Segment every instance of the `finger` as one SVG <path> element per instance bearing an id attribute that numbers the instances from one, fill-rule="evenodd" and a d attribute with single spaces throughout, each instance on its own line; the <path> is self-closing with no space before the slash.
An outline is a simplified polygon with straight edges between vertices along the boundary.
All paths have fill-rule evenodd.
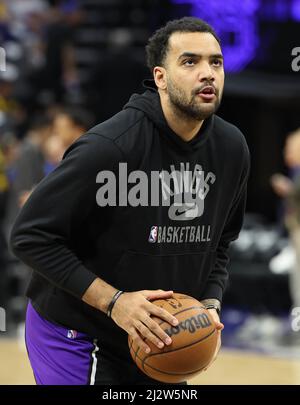
<path id="1" fill-rule="evenodd" d="M 136 331 L 135 328 L 130 334 L 136 346 L 140 347 L 141 350 L 147 353 L 150 353 L 151 351 L 150 347 L 148 346 L 142 338 Z"/>
<path id="2" fill-rule="evenodd" d="M 150 341 L 156 346 L 160 349 L 163 349 L 164 345 L 163 341 L 162 341 L 146 326 L 141 322 L 140 322 L 138 323 L 137 323 L 136 327 L 138 331 L 142 336 L 146 338 Z"/>
<path id="3" fill-rule="evenodd" d="M 148 304 L 150 305 L 148 311 L 149 312 L 153 315 L 154 315 L 163 320 L 167 322 L 171 325 L 175 326 L 179 323 L 177 319 L 167 311 L 164 309 L 157 306 L 153 304 Z"/>
<path id="4" fill-rule="evenodd" d="M 159 324 L 149 317 L 145 319 L 144 323 L 152 333 L 156 335 L 160 340 L 162 342 L 167 345 L 170 345 L 172 342 L 171 338 L 168 335 L 159 325 Z"/>
<path id="5" fill-rule="evenodd" d="M 156 290 L 156 291 L 147 290 L 142 292 L 146 299 L 150 301 L 152 300 L 159 299 L 164 299 L 171 298 L 173 294 L 173 291 Z"/>
<path id="6" fill-rule="evenodd" d="M 215 322 L 216 329 L 219 331 L 222 331 L 224 328 L 224 324 L 223 324 L 220 322 Z"/>

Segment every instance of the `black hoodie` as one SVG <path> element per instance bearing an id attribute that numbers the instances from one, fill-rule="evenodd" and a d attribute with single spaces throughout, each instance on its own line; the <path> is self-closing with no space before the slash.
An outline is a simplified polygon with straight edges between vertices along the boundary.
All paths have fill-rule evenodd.
<path id="1" fill-rule="evenodd" d="M 215 115 L 205 121 L 199 133 L 190 142 L 185 142 L 169 128 L 162 112 L 159 96 L 156 91 L 147 90 L 143 95 L 134 95 L 121 112 L 93 128 L 73 144 L 66 152 L 60 165 L 37 186 L 19 215 L 12 231 L 11 244 L 15 255 L 34 270 L 27 294 L 37 311 L 51 321 L 100 339 L 100 344 L 117 344 L 119 355 L 129 356 L 126 333 L 104 314 L 84 303 L 81 298 L 97 275 L 116 288 L 126 291 L 136 291 L 146 289 L 166 289 L 188 294 L 198 299 L 215 298 L 221 301 L 227 278 L 228 244 L 237 237 L 242 224 L 246 195 L 246 185 L 249 169 L 249 153 L 244 137 L 238 129 Z M 105 206 L 105 199 L 109 199 L 110 204 Z M 125 163 L 128 179 L 124 174 Z M 120 163 L 123 168 L 119 177 Z"/>

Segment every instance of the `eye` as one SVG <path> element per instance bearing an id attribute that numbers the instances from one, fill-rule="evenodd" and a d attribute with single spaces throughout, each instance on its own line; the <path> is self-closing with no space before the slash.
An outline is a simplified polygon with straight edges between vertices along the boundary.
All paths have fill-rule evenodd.
<path id="1" fill-rule="evenodd" d="M 187 59 L 189 60 L 185 60 L 183 63 L 183 65 L 188 66 L 194 66 L 195 63 L 193 59 Z"/>
<path id="2" fill-rule="evenodd" d="M 216 59 L 218 58 L 214 59 L 213 58 L 212 63 L 213 65 L 219 67 L 223 66 L 223 62 L 222 59 Z"/>

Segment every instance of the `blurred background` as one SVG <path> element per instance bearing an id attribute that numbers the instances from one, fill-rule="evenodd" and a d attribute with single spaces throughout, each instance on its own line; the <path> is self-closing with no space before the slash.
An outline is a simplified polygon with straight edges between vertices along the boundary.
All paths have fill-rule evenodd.
<path id="1" fill-rule="evenodd" d="M 221 38 L 225 60 L 226 78 L 225 92 L 219 115 L 239 127 L 245 135 L 250 149 L 252 166 L 248 189 L 247 215 L 240 237 L 231 247 L 230 281 L 224 298 L 222 318 L 226 326 L 223 335 L 223 350 L 216 365 L 194 383 L 218 384 L 253 383 L 300 384 L 300 189 L 298 177 L 300 166 L 300 0 L 226 0 L 30 0 L 0 0 L 0 306 L 6 310 L 6 331 L 0 331 L 0 384 L 33 383 L 23 344 L 24 320 L 26 301 L 24 294 L 31 272 L 10 253 L 6 243 L 15 217 L 37 183 L 56 167 L 67 147 L 91 126 L 108 118 L 119 111 L 133 92 L 143 92 L 141 81 L 152 76 L 146 69 L 144 47 L 152 32 L 171 19 L 190 15 L 202 18 L 213 26 Z"/>

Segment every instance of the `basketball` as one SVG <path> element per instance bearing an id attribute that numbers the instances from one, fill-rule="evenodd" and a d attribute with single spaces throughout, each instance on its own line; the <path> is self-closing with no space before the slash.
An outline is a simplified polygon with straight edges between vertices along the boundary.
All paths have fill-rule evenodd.
<path id="1" fill-rule="evenodd" d="M 172 298 L 163 300 L 162 299 L 151 301 L 156 305 L 165 309 L 178 319 L 179 324 L 175 327 L 156 317 L 153 317 L 159 324 L 162 329 L 172 338 L 172 344 L 160 349 L 146 339 L 146 342 L 151 349 L 151 353 L 147 353 L 134 343 L 131 337 L 128 338 L 129 347 L 131 355 L 137 366 L 149 377 L 162 382 L 171 383 L 177 383 L 189 380 L 205 369 L 211 361 L 215 353 L 217 342 L 217 331 L 213 319 L 211 315 L 198 300 L 186 295 L 178 293 L 174 293 Z"/>

